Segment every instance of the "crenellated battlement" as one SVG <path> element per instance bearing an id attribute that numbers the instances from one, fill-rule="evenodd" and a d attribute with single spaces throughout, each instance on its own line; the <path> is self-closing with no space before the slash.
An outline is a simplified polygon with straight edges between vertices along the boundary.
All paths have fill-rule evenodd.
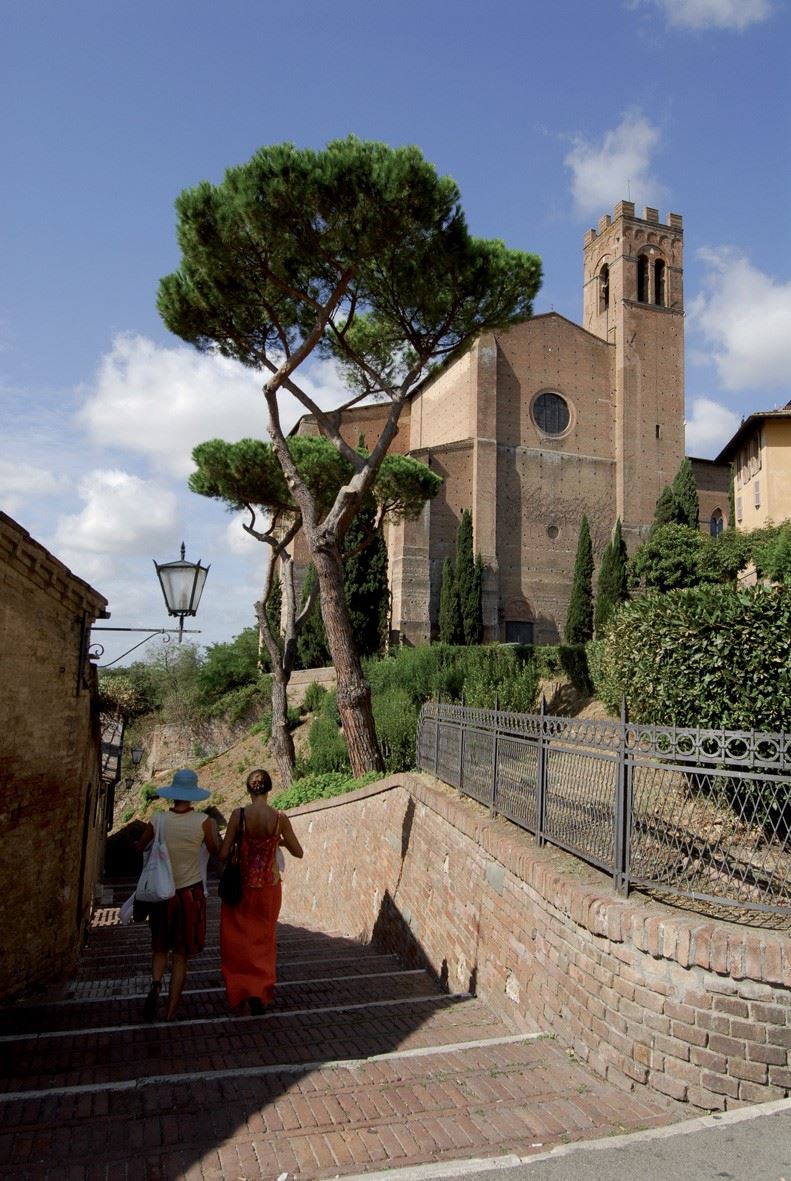
<path id="1" fill-rule="evenodd" d="M 600 218 L 597 229 L 591 228 L 586 231 L 584 237 L 584 245 L 591 243 L 601 234 L 605 233 L 618 219 L 622 218 L 654 225 L 664 225 L 678 232 L 683 230 L 683 219 L 681 214 L 669 212 L 665 223 L 660 222 L 658 208 L 645 206 L 642 218 L 636 216 L 634 202 L 623 200 L 616 204 L 613 216 L 606 214 Z"/>

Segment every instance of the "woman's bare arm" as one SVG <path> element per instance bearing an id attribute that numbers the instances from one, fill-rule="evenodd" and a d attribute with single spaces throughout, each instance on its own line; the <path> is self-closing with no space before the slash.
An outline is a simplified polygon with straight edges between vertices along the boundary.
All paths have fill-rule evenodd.
<path id="1" fill-rule="evenodd" d="M 228 824 L 219 854 L 221 861 L 225 861 L 230 854 L 233 843 L 235 839 L 239 823 L 239 809 L 235 809 Z"/>
<path id="2" fill-rule="evenodd" d="M 292 855 L 297 858 L 301 858 L 305 855 L 303 849 L 295 834 L 289 818 L 285 813 L 281 813 L 281 844 L 285 846 Z"/>
<path id="3" fill-rule="evenodd" d="M 220 843 L 219 832 L 216 820 L 213 817 L 207 816 L 203 823 L 204 842 L 211 856 L 216 856 L 220 850 Z"/>
<path id="4" fill-rule="evenodd" d="M 133 843 L 133 848 L 139 853 L 143 853 L 152 841 L 154 837 L 154 828 L 152 822 L 147 822 L 139 839 Z"/>

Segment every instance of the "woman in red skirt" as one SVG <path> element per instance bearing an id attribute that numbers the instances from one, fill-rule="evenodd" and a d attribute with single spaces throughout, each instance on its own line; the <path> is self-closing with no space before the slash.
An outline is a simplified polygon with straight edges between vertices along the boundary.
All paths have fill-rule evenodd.
<path id="1" fill-rule="evenodd" d="M 276 977 L 276 924 L 281 904 L 282 887 L 277 861 L 277 850 L 282 845 L 295 857 L 302 858 L 303 850 L 286 815 L 273 809 L 266 800 L 273 783 L 267 771 L 256 769 L 247 776 L 247 789 L 252 800 L 249 805 L 232 813 L 221 851 L 223 862 L 230 855 L 241 823 L 240 860 L 243 898 L 233 906 L 222 902 L 220 935 L 221 965 L 229 1005 L 234 1009 L 247 1000 L 250 1014 L 258 1015 L 272 1002 Z"/>

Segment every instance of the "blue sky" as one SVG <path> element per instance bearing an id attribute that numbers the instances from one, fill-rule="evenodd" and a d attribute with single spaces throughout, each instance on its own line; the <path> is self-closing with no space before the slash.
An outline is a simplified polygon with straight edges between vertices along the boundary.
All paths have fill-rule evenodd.
<path id="1" fill-rule="evenodd" d="M 72 0 L 68 6 L 33 0 L 5 0 L 0 61 L 1 140 L 0 243 L 0 506 L 106 597 L 116 626 L 168 626 L 150 559 L 174 559 L 183 538 L 188 557 L 212 563 L 198 621 L 204 644 L 227 640 L 249 624 L 262 579 L 264 547 L 244 537 L 239 522 L 185 489 L 192 445 L 209 437 L 266 436 L 266 415 L 256 376 L 230 363 L 201 356 L 166 333 L 154 307 L 159 278 L 178 266 L 173 205 L 179 191 L 249 158 L 258 146 L 285 140 L 313 148 L 350 133 L 395 144 L 413 143 L 459 184 L 471 231 L 542 255 L 546 280 L 534 308 L 581 320 L 581 236 L 623 197 L 685 217 L 687 452 L 713 457 L 745 414 L 785 404 L 791 397 L 791 19 L 788 0 L 561 0 L 550 6 L 516 0 L 400 0 L 399 4 L 352 0 L 339 7 L 310 0 L 291 6 L 251 0 Z M 338 398 L 338 379 L 325 365 L 308 372 L 312 390 Z M 109 634 L 103 637 L 109 661 L 132 641 Z"/>

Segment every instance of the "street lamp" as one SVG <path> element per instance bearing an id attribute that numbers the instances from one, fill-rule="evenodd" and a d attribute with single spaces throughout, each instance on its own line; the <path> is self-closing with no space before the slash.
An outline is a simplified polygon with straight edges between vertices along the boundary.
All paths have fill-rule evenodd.
<path id="1" fill-rule="evenodd" d="M 141 761 L 144 751 L 143 747 L 133 746 L 130 753 L 132 763 L 135 768 L 138 766 Z"/>
<path id="2" fill-rule="evenodd" d="M 182 642 L 185 615 L 196 615 L 209 567 L 203 567 L 200 562 L 193 563 L 185 561 L 185 547 L 182 541 L 180 561 L 166 563 L 154 563 L 160 581 L 169 615 L 179 616 L 178 638 Z M 89 638 L 89 632 L 107 631 L 148 632 L 145 638 L 107 664 L 99 667 L 108 668 L 116 664 L 156 635 L 162 635 L 166 644 L 176 629 L 123 627 L 107 627 L 92 625 L 89 630 L 84 627 L 78 676 L 78 682 L 88 688 L 83 672 L 88 660 L 98 660 L 104 653 L 103 645 Z M 185 629 L 191 633 L 200 634 L 200 629 Z"/>
<path id="3" fill-rule="evenodd" d="M 179 642 L 182 641 L 184 617 L 196 615 L 204 585 L 210 566 L 203 567 L 200 562 L 194 563 L 185 560 L 185 547 L 182 541 L 180 560 L 167 563 L 154 562 L 169 614 L 179 618 Z"/>

